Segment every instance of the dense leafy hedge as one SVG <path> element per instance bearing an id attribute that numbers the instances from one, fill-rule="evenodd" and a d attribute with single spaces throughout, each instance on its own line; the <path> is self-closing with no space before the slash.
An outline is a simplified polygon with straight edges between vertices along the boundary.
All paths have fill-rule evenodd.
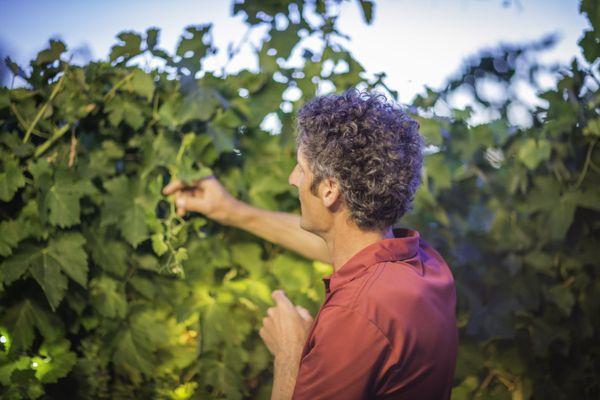
<path id="1" fill-rule="evenodd" d="M 423 114 L 447 100 L 455 90 L 464 89 L 472 92 L 477 107 L 497 112 L 498 119 L 486 124 L 470 126 L 465 122 L 472 110 L 454 110 L 450 119 L 421 119 L 422 132 L 441 150 L 427 157 L 425 182 L 416 201 L 417 208 L 404 223 L 419 227 L 424 237 L 432 241 L 453 266 L 459 295 L 458 316 L 461 335 L 453 399 L 592 399 L 600 397 L 600 320 L 600 274 L 598 270 L 600 251 L 600 153 L 596 145 L 600 137 L 600 104 L 598 62 L 600 10 L 597 2 L 583 1 L 580 8 L 589 18 L 593 29 L 585 31 L 579 43 L 588 65 L 573 60 L 569 68 L 559 68 L 560 77 L 556 89 L 541 92 L 536 76 L 544 67 L 531 62 L 531 54 L 553 42 L 552 37 L 526 46 L 504 46 L 495 51 L 485 52 L 466 65 L 462 74 L 439 93 L 430 91 L 413 102 Z M 539 91 L 539 95 L 548 105 L 531 111 L 532 127 L 518 130 L 507 123 L 510 109 L 519 103 L 515 88 L 524 81 Z M 480 83 L 489 78 L 510 95 L 499 101 L 486 98 Z"/>
<path id="2" fill-rule="evenodd" d="M 214 52 L 209 25 L 187 27 L 173 55 L 158 47 L 159 30 L 121 33 L 108 61 L 76 66 L 66 60 L 64 44 L 55 40 L 33 60 L 27 74 L 9 60 L 10 69 L 27 82 L 26 88 L 0 89 L 0 282 L 0 392 L 3 398 L 269 398 L 272 372 L 270 355 L 256 333 L 275 287 L 284 287 L 293 301 L 316 313 L 324 295 L 321 279 L 332 267 L 306 260 L 240 230 L 221 226 L 198 215 L 181 219 L 160 190 L 173 175 L 188 181 L 215 173 L 233 195 L 260 207 L 298 213 L 297 194 L 286 180 L 294 164 L 293 114 L 305 100 L 314 96 L 319 81 L 330 81 L 338 91 L 357 85 L 367 88 L 382 84 L 383 74 L 368 82 L 360 65 L 345 49 L 325 3 L 318 2 L 319 27 L 298 16 L 291 1 L 272 2 L 248 1 L 234 6 L 234 12 L 246 15 L 249 28 L 266 23 L 273 27 L 257 52 L 261 69 L 223 77 L 202 70 L 203 59 Z M 466 122 L 470 110 L 451 110 L 448 118 L 434 118 L 431 111 L 462 83 L 471 84 L 489 74 L 510 85 L 518 69 L 515 61 L 527 48 L 510 49 L 492 56 L 482 56 L 445 91 L 420 96 L 414 104 L 425 138 L 437 149 L 426 157 L 425 180 L 416 200 L 414 213 L 400 224 L 416 227 L 448 260 L 458 281 L 461 344 L 453 398 L 592 398 L 598 395 L 598 315 L 600 308 L 597 263 L 600 160 L 595 146 L 600 135 L 597 86 L 598 7 L 590 1 L 581 3 L 593 26 L 580 43 L 594 73 L 574 62 L 555 89 L 542 94 L 549 107 L 532 111 L 533 127 L 521 131 L 509 126 L 505 113 L 491 123 L 470 127 Z M 301 29 L 322 39 L 324 46 L 318 54 L 305 50 L 303 67 L 288 67 L 284 61 L 299 47 Z M 283 124 L 281 135 L 272 135 L 258 128 L 265 116 L 274 111 Z M 134 65 L 145 56 L 162 62 L 149 72 Z M 297 101 L 282 101 L 283 92 L 294 85 L 303 93 Z M 287 15 L 288 27 L 278 31 L 270 16 Z M 366 22 L 372 19 L 372 3 L 360 1 Z M 325 64 L 347 64 L 347 72 L 333 73 Z M 501 106 L 478 99 L 484 106 L 503 109 L 511 99 Z"/>

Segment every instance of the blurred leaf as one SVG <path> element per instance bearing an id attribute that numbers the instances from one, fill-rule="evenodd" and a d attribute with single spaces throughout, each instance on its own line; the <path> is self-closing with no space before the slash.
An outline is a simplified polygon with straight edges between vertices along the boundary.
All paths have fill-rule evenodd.
<path id="1" fill-rule="evenodd" d="M 551 152 L 551 145 L 548 141 L 544 140 L 526 139 L 523 143 L 518 149 L 518 156 L 521 161 L 530 169 L 534 169 L 543 161 L 549 159 Z"/>
<path id="2" fill-rule="evenodd" d="M 36 303 L 28 299 L 26 299 L 10 307 L 1 318 L 3 326 L 7 327 L 11 335 L 12 345 L 15 350 L 24 350 L 29 348 L 33 342 L 36 328 L 48 341 L 54 339 L 61 334 L 61 327 L 57 323 L 56 318 L 37 305 Z"/>
<path id="3" fill-rule="evenodd" d="M 600 136 L 600 118 L 594 118 L 596 119 L 589 120 L 587 125 L 583 130 L 584 135 L 596 136 Z"/>
<path id="4" fill-rule="evenodd" d="M 17 190 L 25 185 L 25 178 L 20 168 L 17 160 L 13 156 L 2 156 L 2 160 L 3 168 L 1 173 L 0 171 L 0 200 L 4 202 L 9 202 L 13 197 Z"/>
<path id="5" fill-rule="evenodd" d="M 50 188 L 47 193 L 44 201 L 49 210 L 49 221 L 54 225 L 62 227 L 66 227 L 80 223 L 80 199 L 84 196 L 93 194 L 96 190 L 89 181 L 78 180 L 76 176 L 70 174 L 68 170 L 61 169 L 57 171 L 54 179 L 54 183 Z"/>
<path id="6" fill-rule="evenodd" d="M 77 355 L 70 351 L 70 342 L 64 339 L 54 342 L 44 342 L 39 351 L 40 357 L 33 357 L 32 362 L 36 364 L 35 371 L 36 378 L 43 383 L 56 383 L 58 379 L 67 375 L 75 365 L 77 360 Z"/>
<path id="7" fill-rule="evenodd" d="M 42 288 L 52 308 L 56 309 L 64 296 L 68 281 L 64 273 L 81 285 L 85 287 L 87 283 L 87 256 L 82 247 L 86 240 L 78 233 L 65 233 L 51 239 L 46 247 L 29 245 L 22 251 L 5 260 L 1 265 L 4 272 L 4 282 L 9 283 L 21 277 L 28 270 Z"/>
<path id="8" fill-rule="evenodd" d="M 287 28 L 283 30 L 277 30 L 274 24 L 269 31 L 269 34 L 271 38 L 269 42 L 269 48 L 277 50 L 277 57 L 281 57 L 287 59 L 290 55 L 293 49 L 300 39 L 298 32 L 301 28 L 299 25 L 290 22 Z"/>
<path id="9" fill-rule="evenodd" d="M 264 262 L 261 257 L 262 253 L 262 249 L 258 244 L 252 243 L 237 243 L 231 248 L 232 258 L 233 262 L 241 266 L 250 273 L 250 277 L 259 278 L 264 272 Z"/>
<path id="10" fill-rule="evenodd" d="M 90 288 L 91 302 L 101 315 L 110 318 L 125 317 L 127 310 L 127 302 L 125 298 L 124 290 L 122 284 L 119 283 L 106 275 L 102 275 L 91 280 L 89 286 Z"/>
<path id="11" fill-rule="evenodd" d="M 40 65 L 54 62 L 55 60 L 59 60 L 62 53 L 66 52 L 67 48 L 63 42 L 59 40 L 50 40 L 50 46 L 49 48 L 38 53 L 35 63 Z"/>
<path id="12" fill-rule="evenodd" d="M 154 82 L 152 76 L 140 70 L 136 70 L 132 77 L 128 82 L 131 86 L 132 91 L 147 99 L 149 102 L 152 98 L 154 93 Z"/>
<path id="13" fill-rule="evenodd" d="M 146 30 L 146 40 L 148 50 L 152 50 L 156 47 L 160 33 L 160 29 L 156 28 L 150 28 Z"/>
<path id="14" fill-rule="evenodd" d="M 374 4 L 372 1 L 368 0 L 359 0 L 360 5 L 362 10 L 363 17 L 365 21 L 367 24 L 371 24 L 373 20 L 373 10 Z"/>
<path id="15" fill-rule="evenodd" d="M 111 62 L 123 57 L 122 62 L 125 62 L 134 57 L 142 53 L 141 47 L 142 39 L 140 35 L 136 33 L 131 31 L 121 32 L 117 36 L 121 43 L 112 46 L 109 57 Z"/>

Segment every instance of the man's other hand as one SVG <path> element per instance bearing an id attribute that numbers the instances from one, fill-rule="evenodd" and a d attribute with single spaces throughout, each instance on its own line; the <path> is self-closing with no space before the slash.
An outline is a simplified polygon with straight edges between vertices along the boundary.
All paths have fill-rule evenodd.
<path id="1" fill-rule="evenodd" d="M 195 182 L 191 185 L 186 185 L 182 182 L 175 179 L 165 186 L 162 191 L 164 195 L 175 194 L 175 202 L 177 209 L 177 215 L 183 216 L 189 211 L 198 212 L 219 223 L 229 226 L 232 222 L 232 212 L 238 204 L 238 200 L 233 197 L 216 178 L 212 175 Z"/>
<path id="2" fill-rule="evenodd" d="M 303 348 L 313 321 L 313 318 L 307 310 L 300 306 L 294 306 L 282 290 L 274 290 L 271 297 L 275 300 L 276 305 L 267 310 L 268 317 L 263 318 L 263 327 L 260 329 L 259 334 L 275 358 L 285 360 L 291 362 L 299 362 Z"/>

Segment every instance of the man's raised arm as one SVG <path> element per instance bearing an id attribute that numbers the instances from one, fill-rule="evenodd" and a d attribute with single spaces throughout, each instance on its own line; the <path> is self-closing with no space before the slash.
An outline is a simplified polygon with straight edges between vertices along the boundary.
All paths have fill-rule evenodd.
<path id="1" fill-rule="evenodd" d="M 197 182 L 195 186 L 185 186 L 182 182 L 175 180 L 168 184 L 163 190 L 163 194 L 168 195 L 175 194 L 178 215 L 183 216 L 188 211 L 198 212 L 222 224 L 236 227 L 245 230 L 273 243 L 280 245 L 309 259 L 331 263 L 329 252 L 324 240 L 313 233 L 303 230 L 300 226 L 300 216 L 295 214 L 261 209 L 238 200 L 229 194 L 216 177 L 210 176 Z"/>

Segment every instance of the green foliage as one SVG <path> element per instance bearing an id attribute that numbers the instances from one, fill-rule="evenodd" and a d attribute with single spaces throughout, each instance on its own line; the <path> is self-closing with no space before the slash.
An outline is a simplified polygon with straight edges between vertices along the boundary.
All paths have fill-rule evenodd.
<path id="1" fill-rule="evenodd" d="M 504 47 L 473 59 L 445 90 L 438 93 L 430 90 L 414 102 L 423 114 L 443 104 L 451 93 L 459 88 L 471 91 L 477 107 L 498 112 L 499 119 L 472 127 L 466 121 L 473 109 L 450 110 L 450 118 L 423 119 L 421 125 L 427 142 L 438 147 L 426 156 L 424 182 L 418 193 L 414 210 L 406 222 L 416 226 L 453 267 L 459 300 L 458 315 L 461 336 L 453 399 L 597 398 L 600 393 L 598 353 L 599 313 L 597 268 L 600 220 L 600 154 L 597 147 L 596 122 L 599 114 L 598 63 L 595 51 L 581 43 L 584 56 L 593 64 L 583 65 L 574 60 L 569 67 L 560 69 L 557 88 L 543 92 L 536 84 L 535 76 L 543 67 L 524 60 L 529 54 L 552 42 L 548 40 L 531 45 Z M 490 78 L 510 92 L 524 75 L 547 105 L 530 111 L 532 127 L 517 129 L 509 125 L 508 112 L 520 100 L 510 97 L 499 103 L 491 103 L 479 89 L 484 80 Z M 597 11 L 594 2 L 583 0 L 581 8 L 590 14 Z M 585 35 L 598 35 L 595 29 Z"/>
<path id="2" fill-rule="evenodd" d="M 256 50 L 261 71 L 219 75 L 203 70 L 204 59 L 214 53 L 210 25 L 187 27 L 173 54 L 159 48 L 159 29 L 120 33 L 108 60 L 75 67 L 65 61 L 66 44 L 55 40 L 32 61 L 27 73 L 9 60 L 9 69 L 26 80 L 26 87 L 0 90 L 0 395 L 4 398 L 205 398 L 218 399 L 269 398 L 272 378 L 271 356 L 257 333 L 275 288 L 284 288 L 293 301 L 315 313 L 324 298 L 322 277 L 332 271 L 329 265 L 306 260 L 239 230 L 219 225 L 198 215 L 177 217 L 172 200 L 161 195 L 162 187 L 174 177 L 190 182 L 215 173 L 233 195 L 262 208 L 298 213 L 298 198 L 286 180 L 294 165 L 293 114 L 316 93 L 317 85 L 329 80 L 338 92 L 360 83 L 365 89 L 384 84 L 380 73 L 373 83 L 362 78 L 363 68 L 340 43 L 334 17 L 327 13 L 328 2 L 317 1 L 318 27 L 303 17 L 303 3 L 249 1 L 233 4 L 233 13 L 244 15 L 250 29 L 265 24 L 268 35 Z M 453 399 L 593 398 L 598 395 L 598 325 L 600 281 L 596 270 L 600 205 L 598 147 L 600 98 L 591 81 L 597 78 L 597 5 L 584 0 L 580 7 L 593 24 L 579 42 L 590 67 L 575 62 L 563 72 L 557 88 L 540 94 L 548 106 L 531 110 L 532 126 L 521 130 L 509 125 L 508 114 L 514 99 L 494 104 L 478 92 L 478 80 L 490 77 L 509 88 L 517 76 L 533 76 L 541 67 L 533 64 L 526 74 L 516 74 L 519 58 L 544 46 L 537 44 L 481 55 L 442 91 L 427 90 L 413 105 L 424 137 L 436 150 L 426 156 L 423 184 L 417 194 L 414 211 L 401 224 L 415 227 L 449 262 L 456 277 L 461 340 Z M 473 109 L 450 110 L 450 118 L 434 117 L 432 110 L 463 84 L 470 87 L 479 106 L 498 111 L 499 119 L 473 127 L 466 122 Z M 283 124 L 281 135 L 272 135 L 258 128 L 266 115 L 274 112 Z M 302 47 L 302 29 L 323 39 L 324 49 L 317 55 Z M 298 87 L 303 95 L 288 108 L 280 106 L 287 87 Z M 146 72 L 135 65 L 143 57 L 165 62 L 163 66 Z M 324 62 L 348 63 L 347 72 L 323 74 Z M 373 21 L 373 2 L 357 1 L 366 22 Z M 305 57 L 302 67 L 288 66 L 285 61 L 297 50 Z M 275 27 L 275 14 L 289 21 L 285 29 Z M 290 17 L 295 7 L 300 11 L 300 19 Z M 238 50 L 228 49 L 230 59 Z"/>
<path id="3" fill-rule="evenodd" d="M 257 52 L 262 69 L 221 76 L 202 70 L 204 59 L 214 53 L 210 25 L 187 27 L 173 54 L 159 48 L 159 29 L 151 28 L 144 33 L 122 32 L 108 60 L 75 67 L 66 61 L 66 44 L 55 40 L 32 61 L 27 73 L 14 63 L 10 64 L 27 85 L 14 89 L 0 89 L 0 199 L 3 211 L 0 222 L 0 332 L 4 341 L 0 355 L 0 396 L 8 398 L 68 397 L 83 398 L 269 398 L 271 356 L 257 333 L 271 300 L 270 292 L 276 287 L 283 287 L 294 301 L 316 313 L 324 294 L 321 279 L 332 267 L 305 260 L 233 228 L 221 226 L 196 214 L 184 219 L 176 215 L 173 201 L 160 193 L 169 178 L 193 181 L 215 173 L 234 195 L 258 206 L 298 213 L 297 197 L 286 179 L 295 162 L 291 126 L 293 112 L 316 93 L 318 81 L 330 80 L 341 89 L 365 81 L 357 74 L 363 69 L 334 38 L 341 36 L 324 8 L 319 15 L 328 32 L 302 18 L 294 21 L 286 4 L 269 9 L 262 2 L 237 4 L 233 12 L 246 14 L 251 23 L 270 25 L 270 33 Z M 305 66 L 287 67 L 280 62 L 301 46 L 300 30 L 321 35 L 326 46 L 323 55 L 305 51 Z M 258 128 L 266 115 L 273 112 L 288 125 L 280 136 L 274 136 Z M 324 61 L 346 60 L 351 66 L 350 72 L 321 76 Z M 299 86 L 303 96 L 292 104 L 292 111 L 280 109 L 283 93 L 289 86 Z M 142 56 L 164 61 L 165 65 L 146 72 L 135 65 Z M 289 24 L 279 31 L 271 17 L 283 10 Z"/>

